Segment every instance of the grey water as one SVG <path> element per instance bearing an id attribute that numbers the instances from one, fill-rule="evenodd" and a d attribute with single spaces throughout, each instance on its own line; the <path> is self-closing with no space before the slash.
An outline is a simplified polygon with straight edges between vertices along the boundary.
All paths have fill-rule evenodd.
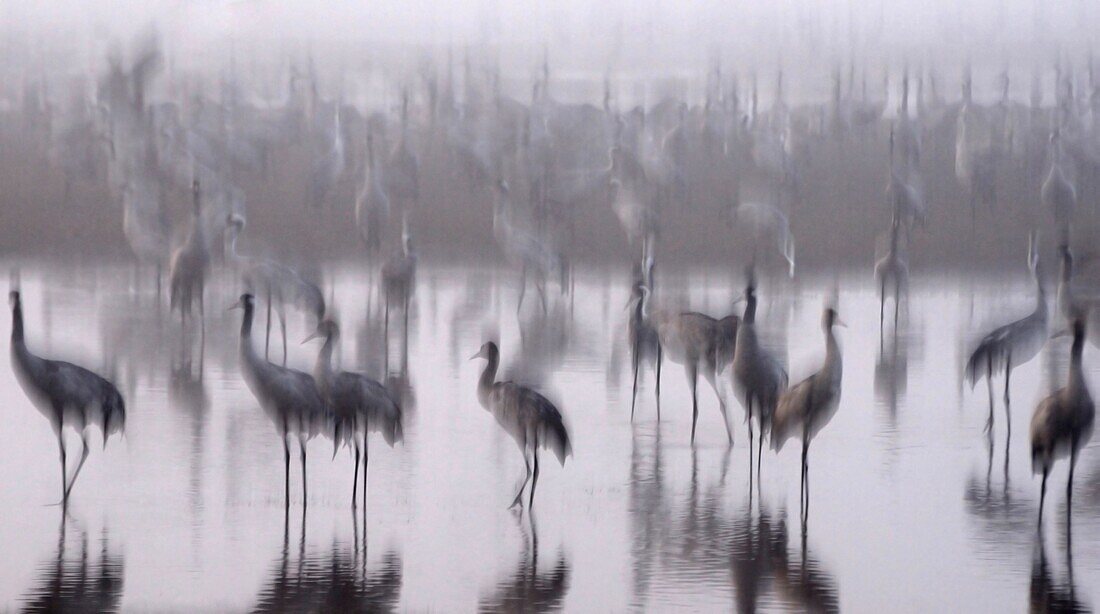
<path id="1" fill-rule="evenodd" d="M 1039 485 L 1027 454 L 1027 424 L 1036 402 L 1064 381 L 1069 351 L 1066 339 L 1051 340 L 1037 359 L 1013 371 L 1010 440 L 997 377 L 995 425 L 990 439 L 983 430 L 990 407 L 984 381 L 974 391 L 962 380 L 963 360 L 979 333 L 1031 310 L 1034 290 L 1025 278 L 928 279 L 914 285 L 896 331 L 890 321 L 879 336 L 878 298 L 868 273 L 825 279 L 763 280 L 758 319 L 762 339 L 788 366 L 793 383 L 813 371 L 823 355 L 820 308 L 837 293 L 845 374 L 839 412 L 810 446 L 810 512 L 805 524 L 799 517 L 799 446 L 764 452 L 761 479 L 750 483 L 748 433 L 735 400 L 734 446 L 728 447 L 714 392 L 701 383 L 699 435 L 691 446 L 690 393 L 681 368 L 666 363 L 658 423 L 651 372 L 644 369 L 633 423 L 626 325 L 629 277 L 622 271 L 597 268 L 578 270 L 573 297 L 550 293 L 546 312 L 530 297 L 517 315 L 514 272 L 426 263 L 419 271 L 406 336 L 394 318 L 386 342 L 380 299 L 365 271 L 351 262 L 322 270 L 345 334 L 338 352 L 341 368 L 388 376 L 406 404 L 405 440 L 392 449 L 371 437 L 366 509 L 351 509 L 352 458 L 323 436 L 308 443 L 309 506 L 303 510 L 297 457 L 292 464 L 289 512 L 284 509 L 281 442 L 237 372 L 239 311 L 225 311 L 234 300 L 231 279 L 219 275 L 207 293 L 205 347 L 193 330 L 183 331 L 153 288 L 151 275 L 128 266 L 25 263 L 20 264 L 28 344 L 38 355 L 71 359 L 113 379 L 127 400 L 127 431 L 103 449 L 93 428 L 92 452 L 64 513 L 60 506 L 58 449 L 51 430 L 17 385 L 6 353 L 0 354 L 0 510 L 0 610 L 243 611 L 699 610 L 778 611 L 1017 611 L 1055 607 L 1089 610 L 1100 592 L 1100 448 L 1093 442 L 1080 454 L 1071 522 L 1065 516 L 1065 464 L 1053 472 L 1043 527 L 1037 531 Z M 536 386 L 559 405 L 574 439 L 573 454 L 561 467 L 546 453 L 533 511 L 507 509 L 525 469 L 517 448 L 476 400 L 475 387 L 483 362 L 467 360 L 489 338 L 500 339 L 505 376 Z M 740 276 L 719 268 L 660 278 L 658 295 L 717 316 L 732 311 Z M 306 319 L 290 312 L 288 365 L 311 371 L 320 342 L 305 343 Z M 1100 382 L 1097 350 L 1089 346 L 1084 361 L 1089 384 Z M 270 359 L 280 363 L 284 347 L 276 325 L 271 338 Z M 3 317 L 0 334 L 10 335 L 11 317 Z"/>

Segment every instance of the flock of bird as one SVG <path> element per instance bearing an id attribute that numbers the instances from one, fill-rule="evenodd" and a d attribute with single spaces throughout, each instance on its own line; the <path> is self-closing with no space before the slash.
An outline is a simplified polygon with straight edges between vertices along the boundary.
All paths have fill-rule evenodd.
<path id="1" fill-rule="evenodd" d="M 155 265 L 159 295 L 161 272 L 167 266 L 170 310 L 178 311 L 183 330 L 197 317 L 205 347 L 205 290 L 217 266 L 225 269 L 241 292 L 240 374 L 284 443 L 286 506 L 290 506 L 290 439 L 298 439 L 306 505 L 306 442 L 320 435 L 355 451 L 352 505 L 358 500 L 360 457 L 365 498 L 369 433 L 379 433 L 390 446 L 403 439 L 401 396 L 365 374 L 335 370 L 331 361 L 341 327 L 319 279 L 277 258 L 237 253 L 247 220 L 241 174 L 269 172 L 271 153 L 287 138 L 310 142 L 309 182 L 302 200 L 308 208 L 335 206 L 345 182 L 355 183 L 354 204 L 346 212 L 365 249 L 368 274 L 384 296 L 387 345 L 391 308 L 401 309 L 406 335 L 417 270 L 411 213 L 423 205 L 421 162 L 427 147 L 442 144 L 463 180 L 482 186 L 493 204 L 491 228 L 501 254 L 520 276 L 516 311 L 521 313 L 528 284 L 533 281 L 543 315 L 547 312 L 550 286 L 572 297 L 571 229 L 577 208 L 598 201 L 612 208 L 631 247 L 634 271 L 629 326 L 633 420 L 641 368 L 655 371 L 658 421 L 664 358 L 683 366 L 692 396 L 692 442 L 698 421 L 698 380 L 701 375 L 717 396 L 729 443 L 733 443 L 730 394 L 742 406 L 748 426 L 750 463 L 759 475 L 765 438 L 778 451 L 791 436 L 801 440 L 801 497 L 809 513 L 808 450 L 839 407 L 843 368 L 835 327 L 843 325 L 833 302 L 824 307 L 821 323 L 826 352 L 819 371 L 792 386 L 781 360 L 767 350 L 756 332 L 757 272 L 779 264 L 783 276 L 796 276 L 794 220 L 798 203 L 814 198 L 801 181 L 807 164 L 804 143 L 811 138 L 879 138 L 873 126 L 883 121 L 887 101 L 869 98 L 864 73 L 862 95 L 856 95 L 854 66 L 846 82 L 837 70 L 831 100 L 823 106 L 788 107 L 780 71 L 771 109 L 759 109 L 756 77 L 745 107 L 736 77 L 710 74 L 702 105 L 672 98 L 622 111 L 614 106 L 610 81 L 605 83 L 603 105 L 562 103 L 551 97 L 549 62 L 534 79 L 529 103 L 503 94 L 498 70 L 475 71 L 467 57 L 461 86 L 451 59 L 442 78 L 434 69 L 424 71 L 422 92 L 404 85 L 398 113 L 365 115 L 353 104 L 320 96 L 316 72 L 291 70 L 285 101 L 263 105 L 249 98 L 235 77 L 226 80 L 220 100 L 153 101 L 151 86 L 165 68 L 159 47 L 150 41 L 128 65 L 115 55 L 98 83 L 86 127 L 108 151 L 108 181 L 112 196 L 123 205 L 123 229 L 139 265 Z M 1046 479 L 1055 461 L 1068 456 L 1071 470 L 1092 429 L 1095 410 L 1081 371 L 1082 348 L 1100 304 L 1075 284 L 1070 234 L 1078 193 L 1075 181 L 1100 169 L 1100 95 L 1082 98 L 1072 71 L 1058 64 L 1054 108 L 1042 107 L 1038 88 L 1029 108 L 1009 100 L 1007 73 L 1000 102 L 984 106 L 975 102 L 967 69 L 959 103 L 946 103 L 937 91 L 935 72 L 903 73 L 896 117 L 889 121 L 889 163 L 883 195 L 890 214 L 887 248 L 873 264 L 880 301 L 880 335 L 885 326 L 887 298 L 893 300 L 895 330 L 909 291 L 909 237 L 930 224 L 922 170 L 922 140 L 941 126 L 954 126 L 954 173 L 968 193 L 971 215 L 997 202 L 997 168 L 1016 163 L 1029 170 L 1048 164 L 1038 198 L 1057 224 L 1062 268 L 1056 302 L 1073 340 L 1069 382 L 1035 410 L 1030 433 L 1033 468 Z M 655 272 L 662 218 L 683 214 L 706 194 L 694 179 L 705 165 L 718 165 L 738 179 L 728 193 L 730 223 L 747 233 L 753 248 L 740 310 L 717 317 L 681 309 L 657 292 Z M 12 364 L 21 385 L 58 434 L 63 475 L 62 501 L 67 501 L 87 454 L 86 425 L 99 424 L 106 437 L 122 429 L 126 415 L 122 396 L 108 381 L 75 365 L 38 358 L 25 344 L 20 290 L 12 287 Z M 533 503 L 539 475 L 539 449 L 550 449 L 562 465 L 573 450 L 565 419 L 555 405 L 532 387 L 496 379 L 501 351 L 490 341 L 474 357 L 488 361 L 476 385 L 477 399 L 519 446 L 528 472 L 512 504 Z M 983 337 L 966 366 L 971 383 L 985 376 L 990 386 L 989 430 L 993 424 L 993 376 L 1004 372 L 1007 418 L 1011 370 L 1033 359 L 1047 342 L 1051 320 L 1040 269 L 1038 239 L 1031 237 L 1027 262 L 1038 288 L 1035 311 Z M 287 368 L 286 307 L 305 313 L 322 345 L 313 374 Z M 166 220 L 167 193 L 189 191 L 193 210 L 185 227 L 172 230 Z M 80 461 L 70 477 L 61 432 L 69 425 L 86 438 Z M 269 361 L 272 312 L 281 320 L 282 364 Z M 258 353 L 252 327 L 260 304 L 267 310 L 263 354 Z M 767 198 L 742 202 L 741 192 L 754 184 Z"/>

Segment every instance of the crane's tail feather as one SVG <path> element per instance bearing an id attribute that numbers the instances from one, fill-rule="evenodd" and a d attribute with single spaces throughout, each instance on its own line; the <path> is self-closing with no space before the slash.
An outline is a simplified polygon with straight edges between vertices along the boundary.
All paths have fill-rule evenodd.
<path id="1" fill-rule="evenodd" d="M 544 448 L 552 450 L 555 455 L 563 466 L 566 458 L 572 454 L 571 441 L 560 414 L 557 414 L 546 417 L 542 424 L 540 438 L 540 442 Z"/>

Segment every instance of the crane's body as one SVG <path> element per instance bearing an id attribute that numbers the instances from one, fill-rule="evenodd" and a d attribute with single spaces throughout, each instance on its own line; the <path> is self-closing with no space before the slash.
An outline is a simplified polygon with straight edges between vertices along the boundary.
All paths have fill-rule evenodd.
<path id="1" fill-rule="evenodd" d="M 9 294 L 13 317 L 10 352 L 11 364 L 17 380 L 32 403 L 50 422 L 58 441 L 62 468 L 63 486 L 62 502 L 67 503 L 70 492 L 88 456 L 86 427 L 95 423 L 102 429 L 104 446 L 110 436 L 123 430 L 126 418 L 125 403 L 118 389 L 106 379 L 82 367 L 68 362 L 45 359 L 35 355 L 28 349 L 25 339 L 21 293 L 16 290 Z M 67 455 L 63 438 L 64 426 L 70 426 L 80 434 L 82 441 L 81 459 L 71 478 L 67 474 L 66 461 Z"/>
<path id="2" fill-rule="evenodd" d="M 522 505 L 522 493 L 527 484 L 531 480 L 529 505 L 532 505 L 539 472 L 538 448 L 550 448 L 563 466 L 567 457 L 572 453 L 571 440 L 560 412 L 550 401 L 533 389 L 510 381 L 500 382 L 495 379 L 499 364 L 499 351 L 495 343 L 487 341 L 472 358 L 484 358 L 488 362 L 478 381 L 477 393 L 480 404 L 493 415 L 499 426 L 513 438 L 524 457 L 527 474 L 511 506 Z M 529 450 L 533 461 L 533 469 L 528 457 Z"/>

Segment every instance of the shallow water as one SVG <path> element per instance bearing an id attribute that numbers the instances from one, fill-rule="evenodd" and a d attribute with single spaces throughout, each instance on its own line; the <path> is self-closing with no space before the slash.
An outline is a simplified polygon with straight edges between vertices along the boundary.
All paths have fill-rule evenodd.
<path id="1" fill-rule="evenodd" d="M 364 271 L 351 267 L 326 269 L 342 325 L 341 366 L 379 375 L 386 370 L 406 394 L 405 442 L 392 449 L 372 436 L 366 511 L 350 509 L 353 460 L 322 437 L 308 443 L 308 512 L 303 513 L 298 458 L 292 447 L 290 510 L 285 516 L 281 442 L 238 374 L 236 356 L 240 312 L 225 312 L 235 293 L 226 275 L 208 292 L 206 349 L 158 304 L 150 277 L 122 267 L 22 265 L 28 343 L 38 355 L 68 358 L 113 377 L 128 401 L 127 433 L 103 449 L 93 428 L 91 455 L 62 517 L 57 447 L 48 424 L 21 393 L 4 352 L 0 366 L 4 451 L 0 456 L 0 545 L 0 609 L 72 607 L 137 611 L 422 610 L 462 611 L 518 608 L 611 611 L 642 609 L 914 611 L 1017 611 L 1045 603 L 1090 608 L 1100 580 L 1100 449 L 1090 444 L 1078 463 L 1071 532 L 1066 528 L 1064 463 L 1052 475 L 1044 531 L 1036 534 L 1039 481 L 1030 474 L 1026 429 L 1034 403 L 1064 379 L 1069 344 L 1052 340 L 1039 358 L 1012 373 L 1012 440 L 1007 455 L 999 379 L 992 451 L 982 430 L 989 410 L 984 383 L 972 392 L 960 379 L 965 351 L 981 331 L 1030 311 L 1034 292 L 1024 281 L 938 279 L 914 287 L 908 312 L 880 343 L 877 298 L 868 279 L 840 279 L 839 294 L 845 369 L 840 410 L 810 448 L 810 515 L 805 527 L 799 521 L 799 446 L 764 452 L 762 480 L 750 487 L 748 435 L 735 401 L 735 446 L 728 448 L 714 393 L 701 383 L 699 435 L 690 446 L 690 394 L 680 367 L 665 363 L 661 423 L 657 423 L 652 374 L 645 371 L 633 424 L 625 330 L 628 278 L 609 269 L 581 272 L 572 302 L 553 293 L 545 316 L 532 290 L 517 318 L 515 275 L 502 271 L 422 266 L 410 315 L 406 358 L 397 317 L 386 347 L 378 300 Z M 478 404 L 474 389 L 482 362 L 466 360 L 490 336 L 500 339 L 506 376 L 537 384 L 563 409 L 574 440 L 574 455 L 561 467 L 544 453 L 534 514 L 507 510 L 524 468 L 517 448 Z M 793 382 L 809 373 L 824 354 L 819 312 L 833 285 L 831 280 L 763 283 L 758 320 L 763 340 L 789 363 Z M 710 314 L 726 313 L 738 291 L 729 272 L 710 270 L 660 279 L 659 292 Z M 320 343 L 299 344 L 308 333 L 304 317 L 292 314 L 288 364 L 310 371 Z M 1084 354 L 1090 380 L 1099 382 L 1095 348 Z M 272 360 L 281 359 L 282 339 L 272 334 Z M 69 432 L 70 458 L 78 453 L 79 439 Z"/>

